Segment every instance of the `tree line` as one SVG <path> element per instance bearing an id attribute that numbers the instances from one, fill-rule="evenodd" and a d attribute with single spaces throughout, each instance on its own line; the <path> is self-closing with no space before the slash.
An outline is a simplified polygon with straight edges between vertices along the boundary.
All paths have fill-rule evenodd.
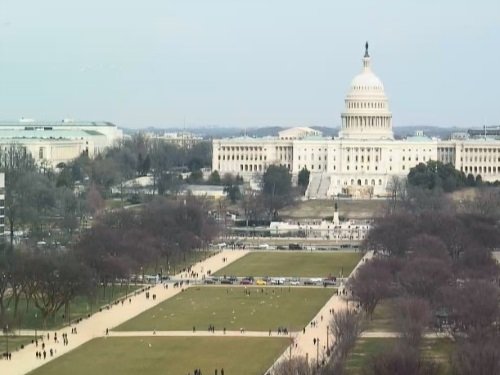
<path id="1" fill-rule="evenodd" d="M 20 301 L 27 306 L 31 304 L 37 308 L 44 324 L 58 312 L 67 312 L 70 303 L 78 296 L 91 298 L 101 286 L 105 294 L 106 287 L 114 288 L 116 283 L 129 283 L 133 275 L 142 282 L 144 273 L 165 274 L 191 252 L 204 248 L 217 235 L 218 227 L 206 213 L 206 209 L 201 202 L 189 197 L 181 202 L 168 201 L 163 198 L 158 198 L 146 205 L 133 210 L 120 210 L 110 211 L 95 219 L 94 225 L 80 234 L 79 239 L 64 250 L 45 250 L 26 242 L 0 255 L 0 323 L 14 327 L 20 324 Z"/>
<path id="2" fill-rule="evenodd" d="M 78 183 L 91 183 L 95 185 L 103 196 L 107 197 L 111 196 L 111 187 L 118 186 L 131 179 L 149 175 L 153 177 L 153 190 L 155 194 L 162 195 L 170 191 L 176 192 L 183 180 L 179 178 L 180 173 L 187 171 L 192 172 L 187 182 L 198 183 L 203 180 L 201 169 L 205 167 L 210 167 L 212 160 L 211 141 L 202 141 L 187 149 L 160 139 L 150 138 L 142 133 L 136 133 L 129 138 L 125 138 L 92 159 L 84 155 L 66 164 L 59 165 L 58 185 L 72 188 Z"/>
<path id="3" fill-rule="evenodd" d="M 388 300 L 393 301 L 396 319 L 396 326 L 401 338 L 399 344 L 373 357 L 365 370 L 367 374 L 439 374 L 440 365 L 429 358 L 424 358 L 420 350 L 423 334 L 427 332 L 446 332 L 456 342 L 451 359 L 452 372 L 459 375 L 500 373 L 500 355 L 497 349 L 500 342 L 500 333 L 498 326 L 500 322 L 499 293 L 500 268 L 491 254 L 500 241 L 498 211 L 483 211 L 479 209 L 486 193 L 479 191 L 477 201 L 467 206 L 453 204 L 449 201 L 434 209 L 417 210 L 414 206 L 403 206 L 376 220 L 363 245 L 366 250 L 374 250 L 380 255 L 360 268 L 349 284 L 352 294 L 369 318 L 379 303 Z"/>

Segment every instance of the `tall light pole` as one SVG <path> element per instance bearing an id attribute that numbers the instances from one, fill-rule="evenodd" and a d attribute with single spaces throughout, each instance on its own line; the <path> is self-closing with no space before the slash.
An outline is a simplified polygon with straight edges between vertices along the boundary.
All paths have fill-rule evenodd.
<path id="1" fill-rule="evenodd" d="M 37 339 L 37 313 L 35 313 L 35 342 Z"/>
<path id="2" fill-rule="evenodd" d="M 8 342 L 8 323 L 5 328 L 6 342 L 6 348 L 7 360 L 8 358 L 9 351 Z"/>
<path id="3" fill-rule="evenodd" d="M 317 368 L 319 368 L 319 340 L 320 342 L 319 338 L 316 339 L 317 351 Z"/>
<path id="4" fill-rule="evenodd" d="M 327 328 L 326 335 L 326 343 L 327 355 L 328 357 L 330 352 L 329 345 L 329 325 L 327 325 L 326 330 Z"/>

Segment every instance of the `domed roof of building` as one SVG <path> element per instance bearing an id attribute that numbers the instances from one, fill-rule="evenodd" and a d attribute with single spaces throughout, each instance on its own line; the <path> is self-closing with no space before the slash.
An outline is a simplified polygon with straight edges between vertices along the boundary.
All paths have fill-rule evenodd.
<path id="1" fill-rule="evenodd" d="M 360 74 L 356 75 L 351 82 L 351 90 L 378 90 L 383 91 L 384 89 L 383 83 L 381 81 L 371 70 L 365 70 Z"/>
<path id="2" fill-rule="evenodd" d="M 365 53 L 363 60 L 363 71 L 359 74 L 355 76 L 351 82 L 350 93 L 352 95 L 367 94 L 375 92 L 384 93 L 384 87 L 382 81 L 375 75 L 371 69 L 371 64 L 370 57 L 368 51 L 368 44 L 366 44 L 366 48 Z"/>

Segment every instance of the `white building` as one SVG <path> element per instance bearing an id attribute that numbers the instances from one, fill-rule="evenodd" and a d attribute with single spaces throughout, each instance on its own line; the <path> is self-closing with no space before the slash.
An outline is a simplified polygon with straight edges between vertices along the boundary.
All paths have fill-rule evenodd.
<path id="1" fill-rule="evenodd" d="M 181 148 L 191 149 L 195 145 L 203 140 L 203 138 L 192 133 L 184 131 L 180 132 L 166 132 L 161 135 L 151 134 L 147 134 L 153 139 L 158 139 L 175 145 Z"/>
<path id="2" fill-rule="evenodd" d="M 308 198 L 328 198 L 342 193 L 357 197 L 385 196 L 390 182 L 393 176 L 405 177 L 411 168 L 422 162 L 433 160 L 454 164 L 455 168 L 467 174 L 480 175 L 484 181 L 494 181 L 500 178 L 500 138 L 485 137 L 481 138 L 471 138 L 459 137 L 444 141 L 436 138 L 429 138 L 420 133 L 402 140 L 394 140 L 392 125 L 392 117 L 382 81 L 373 73 L 367 43 L 363 61 L 362 72 L 353 79 L 345 101 L 345 109 L 341 116 L 341 130 L 338 137 L 332 138 L 323 137 L 320 132 L 309 128 L 293 128 L 280 132 L 278 137 L 252 138 L 246 137 L 219 139 L 213 141 L 213 155 L 212 170 L 218 170 L 220 174 L 229 173 L 238 174 L 248 180 L 254 179 L 264 172 L 268 166 L 274 164 L 286 166 L 295 178 L 304 166 L 311 172 L 310 183 L 306 193 Z"/>
<path id="3" fill-rule="evenodd" d="M 0 122 L 0 150 L 8 152 L 9 147 L 14 144 L 24 147 L 33 157 L 37 163 L 45 162 L 54 167 L 63 162 L 68 162 L 85 153 L 90 157 L 100 154 L 104 149 L 113 145 L 123 137 L 122 130 L 112 123 L 106 122 L 80 122 L 67 119 L 59 122 L 42 122 L 24 118 L 18 121 Z"/>

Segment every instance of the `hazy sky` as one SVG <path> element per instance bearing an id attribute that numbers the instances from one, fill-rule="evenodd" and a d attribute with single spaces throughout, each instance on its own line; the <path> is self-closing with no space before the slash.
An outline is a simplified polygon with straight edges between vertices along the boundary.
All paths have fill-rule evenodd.
<path id="1" fill-rule="evenodd" d="M 413 125 L 475 126 L 500 123 L 500 0 L 345 1 L 325 0 L 79 0 L 0 0 L 0 119 L 7 120 L 29 117 L 41 120 L 53 120 L 68 117 L 84 120 L 108 120 L 122 126 L 133 127 L 182 125 L 193 126 L 216 125 L 245 127 L 275 125 L 283 126 L 304 125 L 338 126 L 345 96 L 351 80 L 360 70 L 365 40 L 369 40 L 373 69 L 384 82 L 396 126 Z"/>

